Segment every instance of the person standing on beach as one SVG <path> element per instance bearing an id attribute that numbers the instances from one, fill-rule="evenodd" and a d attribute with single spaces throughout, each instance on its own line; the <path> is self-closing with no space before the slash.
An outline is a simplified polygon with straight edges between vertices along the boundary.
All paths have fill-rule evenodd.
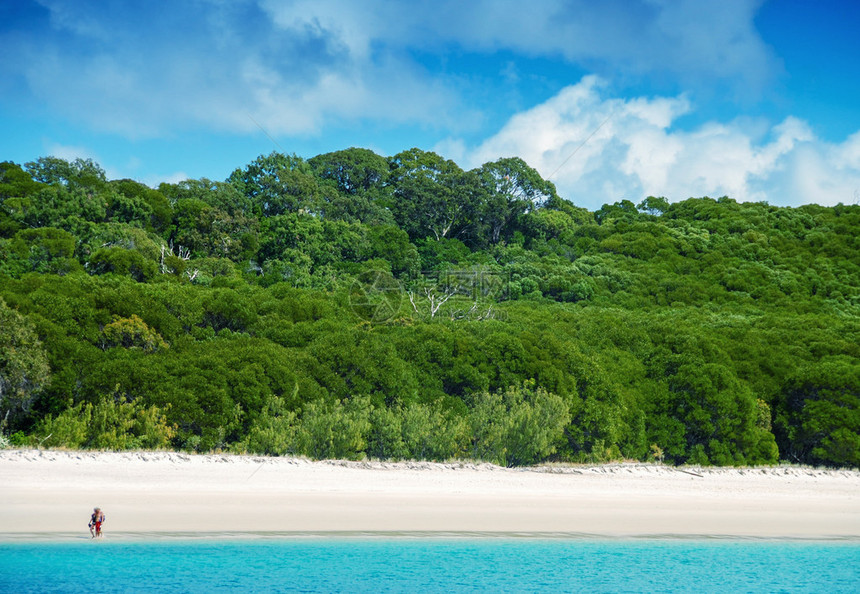
<path id="1" fill-rule="evenodd" d="M 102 535 L 101 531 L 101 527 L 105 519 L 105 515 L 100 508 L 96 507 L 93 512 L 89 525 L 88 524 L 92 537 L 92 538 L 101 537 Z"/>

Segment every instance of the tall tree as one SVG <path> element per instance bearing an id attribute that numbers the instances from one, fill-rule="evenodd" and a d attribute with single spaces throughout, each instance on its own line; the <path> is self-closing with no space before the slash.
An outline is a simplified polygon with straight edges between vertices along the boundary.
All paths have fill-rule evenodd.
<path id="1" fill-rule="evenodd" d="M 412 240 L 430 237 L 435 239 L 452 238 L 465 233 L 473 222 L 476 208 L 482 190 L 477 175 L 473 172 L 465 172 L 451 160 L 446 160 L 437 154 L 414 148 L 397 154 L 390 159 L 391 183 L 394 189 L 392 211 L 399 226 L 408 232 Z"/>
<path id="2" fill-rule="evenodd" d="M 92 189 L 101 189 L 106 183 L 106 175 L 104 170 L 91 159 L 85 159 L 77 158 L 72 162 L 56 157 L 41 157 L 34 162 L 29 162 L 24 165 L 35 182 L 66 186 L 71 188 L 82 187 Z"/>
<path id="3" fill-rule="evenodd" d="M 266 156 L 260 156 L 243 169 L 236 169 L 229 177 L 227 181 L 232 184 L 241 192 L 252 199 L 258 212 L 264 216 L 272 216 L 303 210 L 313 210 L 319 189 L 317 181 L 309 164 L 299 156 L 273 152 Z"/>
<path id="4" fill-rule="evenodd" d="M 349 149 L 327 153 L 311 158 L 308 162 L 316 174 L 322 179 L 331 181 L 339 192 L 352 195 L 365 193 L 382 188 L 388 179 L 389 167 L 386 159 L 367 149 L 355 148 Z"/>
<path id="5" fill-rule="evenodd" d="M 492 245 L 499 242 L 504 232 L 517 217 L 558 198 L 554 184 L 543 179 L 538 172 L 518 157 L 500 159 L 483 165 L 476 171 L 485 190 L 478 217 L 482 238 Z"/>
<path id="6" fill-rule="evenodd" d="M 354 222 L 358 221 L 370 224 L 393 224 L 393 218 L 387 208 L 390 202 L 391 187 L 387 184 L 389 173 L 388 160 L 367 149 L 351 148 L 350 149 L 319 155 L 308 161 L 314 172 L 320 179 L 321 191 L 319 195 L 318 206 L 320 213 L 326 218 Z"/>

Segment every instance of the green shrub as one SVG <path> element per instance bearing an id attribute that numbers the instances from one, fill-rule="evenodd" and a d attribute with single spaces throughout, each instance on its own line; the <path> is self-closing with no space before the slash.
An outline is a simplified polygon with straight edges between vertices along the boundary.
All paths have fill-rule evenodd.
<path id="1" fill-rule="evenodd" d="M 137 402 L 130 402 L 123 398 L 116 399 L 111 396 L 104 396 L 95 403 L 83 402 L 71 407 L 54 417 L 49 415 L 37 426 L 35 434 L 42 444 L 51 447 L 75 449 L 126 450 L 133 449 L 167 449 L 175 435 L 175 428 L 168 425 L 161 411 L 156 407 L 145 408 Z"/>
<path id="2" fill-rule="evenodd" d="M 568 407 L 560 397 L 541 388 L 534 388 L 532 382 L 524 382 L 522 386 L 516 386 L 494 393 L 484 392 L 476 396 L 469 418 L 472 435 L 471 453 L 474 458 L 489 461 L 507 466 L 534 464 L 554 453 L 563 436 L 564 428 L 571 422 Z"/>
<path id="3" fill-rule="evenodd" d="M 358 459 L 363 457 L 371 427 L 369 418 L 372 407 L 368 397 L 355 397 L 341 401 L 336 400 L 332 402 L 314 401 L 306 404 L 296 429 L 296 438 L 299 453 L 314 459 Z"/>

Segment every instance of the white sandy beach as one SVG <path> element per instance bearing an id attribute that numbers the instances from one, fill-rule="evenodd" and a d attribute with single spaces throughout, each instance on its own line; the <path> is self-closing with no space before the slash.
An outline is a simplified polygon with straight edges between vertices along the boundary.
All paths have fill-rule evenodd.
<path id="1" fill-rule="evenodd" d="M 860 538 L 860 472 L 788 467 L 765 469 L 680 469 L 642 464 L 505 469 L 485 464 L 449 463 L 313 462 L 301 459 L 162 453 L 103 453 L 25 450 L 1 450 L 0 461 L 0 533 L 9 536 L 46 533 L 87 533 L 87 522 L 93 506 L 101 506 L 107 515 L 105 534 L 300 532 L 404 532 L 563 533 L 614 536 L 717 536 L 801 538 Z"/>

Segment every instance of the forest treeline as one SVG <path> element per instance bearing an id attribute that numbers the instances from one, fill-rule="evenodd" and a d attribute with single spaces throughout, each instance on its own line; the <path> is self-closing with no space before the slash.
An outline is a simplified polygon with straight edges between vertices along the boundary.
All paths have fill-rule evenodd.
<path id="1" fill-rule="evenodd" d="M 833 466 L 860 465 L 860 205 L 780 207 L 704 197 L 671 204 L 659 196 L 605 205 L 593 213 L 558 195 L 555 186 L 518 158 L 499 159 L 469 172 L 433 153 L 413 149 L 388 157 L 354 148 L 310 158 L 273 152 L 235 170 L 224 182 L 201 179 L 150 187 L 129 179 L 112 180 L 91 160 L 46 158 L 22 165 L 0 162 L 0 442 L 14 445 L 108 449 L 153 448 L 350 458 L 481 459 L 511 466 L 554 461 L 593 462 L 628 459 L 716 465 L 772 464 L 782 461 Z"/>

